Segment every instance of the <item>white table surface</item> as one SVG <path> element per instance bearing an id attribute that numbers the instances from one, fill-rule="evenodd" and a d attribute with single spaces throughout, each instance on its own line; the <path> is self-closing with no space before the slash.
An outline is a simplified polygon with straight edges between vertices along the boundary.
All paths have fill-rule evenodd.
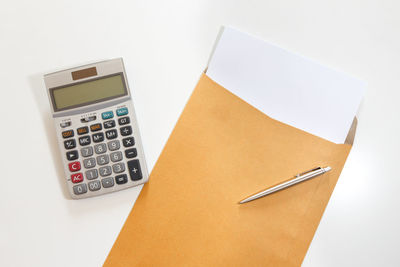
<path id="1" fill-rule="evenodd" d="M 124 57 L 144 144 L 148 167 L 152 169 L 191 92 L 205 67 L 221 25 L 229 25 L 256 35 L 266 40 L 367 81 L 369 86 L 360 110 L 356 141 L 303 264 L 309 266 L 400 266 L 398 254 L 400 216 L 398 206 L 400 202 L 398 170 L 400 150 L 400 69 L 399 6 L 398 1 L 242 1 L 175 1 L 66 1 L 3 1 L 0 5 L 0 110 L 1 118 L 0 249 L 0 266 L 99 266 L 103 263 L 141 189 L 135 188 L 90 199 L 75 201 L 68 198 L 42 74 L 85 63 L 117 57 Z"/>

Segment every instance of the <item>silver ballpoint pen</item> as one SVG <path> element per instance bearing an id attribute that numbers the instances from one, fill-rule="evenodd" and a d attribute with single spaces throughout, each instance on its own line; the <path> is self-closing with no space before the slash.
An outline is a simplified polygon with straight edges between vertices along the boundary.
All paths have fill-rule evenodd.
<path id="1" fill-rule="evenodd" d="M 274 186 L 268 188 L 258 193 L 252 195 L 240 201 L 238 204 L 243 204 L 260 198 L 266 196 L 270 194 L 286 188 L 294 185 L 309 179 L 313 178 L 331 170 L 331 167 L 328 166 L 324 168 L 322 167 L 318 167 L 308 171 L 299 174 L 295 176 L 295 178 L 289 180 Z"/>

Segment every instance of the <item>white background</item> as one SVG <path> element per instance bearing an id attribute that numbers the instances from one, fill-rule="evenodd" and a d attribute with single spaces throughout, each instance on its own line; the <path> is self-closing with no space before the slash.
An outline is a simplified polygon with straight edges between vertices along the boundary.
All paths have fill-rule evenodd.
<path id="1" fill-rule="evenodd" d="M 358 131 L 353 149 L 305 259 L 303 266 L 399 266 L 398 251 L 400 236 L 399 194 L 400 112 L 400 37 L 400 7 L 397 1 L 374 0 L 341 1 L 218 1 L 214 0 L 192 1 L 93 1 L 4 1 L 0 3 L 0 112 L 1 117 L 0 192 L 0 266 L 99 266 L 103 263 L 139 192 L 138 188 L 90 199 L 75 201 L 67 198 L 62 167 L 42 76 L 45 73 L 85 63 L 117 57 L 124 58 L 135 104 L 149 168 L 153 167 L 191 92 L 205 67 L 221 25 L 229 25 L 260 37 L 265 40 L 367 81 L 369 86 L 360 111 Z"/>

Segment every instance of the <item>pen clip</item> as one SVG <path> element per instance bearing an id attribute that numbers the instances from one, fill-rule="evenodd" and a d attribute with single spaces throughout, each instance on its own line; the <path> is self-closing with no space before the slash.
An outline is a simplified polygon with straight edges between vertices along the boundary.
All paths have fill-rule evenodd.
<path id="1" fill-rule="evenodd" d="M 319 170 L 324 168 L 321 167 L 318 167 L 314 168 L 310 170 L 297 174 L 296 177 L 299 177 L 306 174 L 311 172 L 314 171 Z"/>

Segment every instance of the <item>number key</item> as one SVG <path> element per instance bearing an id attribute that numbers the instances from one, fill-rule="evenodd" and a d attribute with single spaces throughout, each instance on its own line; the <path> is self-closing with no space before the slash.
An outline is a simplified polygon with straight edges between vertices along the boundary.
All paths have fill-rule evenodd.
<path id="1" fill-rule="evenodd" d="M 111 151 L 118 150 L 120 147 L 120 142 L 118 140 L 115 140 L 108 142 L 108 149 Z"/>
<path id="2" fill-rule="evenodd" d="M 85 157 L 92 156 L 93 154 L 93 148 L 91 147 L 85 147 L 81 149 L 81 153 L 83 157 Z"/>
<path id="3" fill-rule="evenodd" d="M 84 159 L 83 161 L 84 167 L 88 169 L 91 168 L 95 167 L 96 166 L 96 162 L 94 158 L 90 158 L 88 159 Z"/>
<path id="4" fill-rule="evenodd" d="M 92 181 L 88 183 L 89 189 L 91 191 L 96 191 L 100 189 L 101 188 L 100 181 L 96 180 L 97 181 Z"/>
<path id="5" fill-rule="evenodd" d="M 75 195 L 79 195 L 87 192 L 87 185 L 85 184 L 78 184 L 80 185 L 75 185 L 73 188 L 73 190 Z"/>
<path id="6" fill-rule="evenodd" d="M 98 165 L 104 165 L 108 163 L 109 163 L 109 157 L 106 153 L 106 155 L 101 155 L 97 157 L 97 161 Z"/>
<path id="7" fill-rule="evenodd" d="M 117 162 L 122 160 L 122 152 L 118 151 L 116 152 L 114 152 L 110 154 L 111 160 L 113 162 Z"/>
<path id="8" fill-rule="evenodd" d="M 94 179 L 98 177 L 98 173 L 97 169 L 91 169 L 93 170 L 89 170 L 85 172 L 85 175 L 88 180 L 90 180 Z"/>
<path id="9" fill-rule="evenodd" d="M 118 163 L 116 164 L 115 164 L 112 166 L 114 173 L 120 173 L 124 171 L 125 171 L 125 167 L 124 163 Z"/>
<path id="10" fill-rule="evenodd" d="M 99 168 L 100 175 L 104 177 L 110 175 L 111 175 L 112 171 L 111 172 L 111 168 L 110 166 L 107 166 Z"/>
<path id="11" fill-rule="evenodd" d="M 103 144 L 98 144 L 94 146 L 94 147 L 96 154 L 101 154 L 106 152 L 107 150 L 106 144 L 102 143 Z"/>

